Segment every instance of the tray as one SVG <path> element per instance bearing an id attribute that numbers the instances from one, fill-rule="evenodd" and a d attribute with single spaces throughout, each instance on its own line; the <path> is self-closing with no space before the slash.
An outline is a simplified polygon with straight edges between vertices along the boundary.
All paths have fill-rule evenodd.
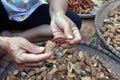
<path id="1" fill-rule="evenodd" d="M 116 72 L 116 73 L 120 80 L 120 60 L 118 58 L 108 51 L 98 46 L 97 45 L 82 41 L 80 44 L 73 46 L 80 50 L 81 50 L 85 51 L 91 54 L 88 54 L 91 56 L 96 55 L 103 59 L 105 61 L 109 64 L 111 70 L 115 72 Z M 5 77 L 8 71 L 15 69 L 16 65 L 14 61 L 13 60 L 9 60 L 11 61 L 8 61 L 4 67 L 0 70 L 0 80 L 5 80 Z M 43 45 L 44 43 L 41 44 L 41 43 L 38 45 Z"/>
<path id="2" fill-rule="evenodd" d="M 113 10 L 119 6 L 120 4 L 120 0 L 108 0 L 110 1 L 106 3 L 102 6 L 104 7 L 101 7 L 96 15 L 95 20 L 95 27 L 98 34 L 98 35 L 108 49 L 110 51 L 115 55 L 119 57 L 120 59 L 120 53 L 115 50 L 111 45 L 109 45 L 102 35 L 102 32 L 100 31 L 100 27 L 102 27 L 104 19 L 107 19 L 108 17 L 109 12 Z"/>

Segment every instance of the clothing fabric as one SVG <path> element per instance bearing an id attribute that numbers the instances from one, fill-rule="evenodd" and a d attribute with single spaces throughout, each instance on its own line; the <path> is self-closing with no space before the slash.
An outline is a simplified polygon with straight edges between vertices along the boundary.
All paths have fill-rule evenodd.
<path id="1" fill-rule="evenodd" d="M 18 21 L 22 21 L 28 18 L 39 6 L 43 4 L 47 4 L 47 2 L 43 0 L 1 0 L 1 1 L 4 6 L 4 7 L 6 10 L 8 14 L 9 19 L 12 20 Z"/>
<path id="2" fill-rule="evenodd" d="M 35 27 L 41 25 L 46 24 L 50 24 L 51 19 L 49 13 L 49 5 L 48 4 L 44 4 L 40 6 L 26 19 L 24 21 L 18 22 L 10 20 L 9 21 L 8 15 L 5 9 L 4 10 L 4 6 L 0 3 L 0 11 L 1 9 L 0 16 L 0 31 L 6 30 L 10 30 L 14 29 L 23 30 Z M 75 13 L 69 10 L 67 10 L 66 15 L 76 24 L 79 29 L 80 29 L 81 25 L 81 20 L 80 16 L 79 16 Z"/>

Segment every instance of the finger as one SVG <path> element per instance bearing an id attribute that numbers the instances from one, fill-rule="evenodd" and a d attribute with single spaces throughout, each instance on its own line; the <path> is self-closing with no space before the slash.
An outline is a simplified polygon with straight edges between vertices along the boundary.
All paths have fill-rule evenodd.
<path id="1" fill-rule="evenodd" d="M 72 49 L 72 45 L 68 44 L 62 44 L 61 47 L 70 49 L 71 47 Z"/>
<path id="2" fill-rule="evenodd" d="M 70 44 L 75 44 L 80 42 L 81 41 L 81 37 L 79 29 L 77 27 L 73 27 L 72 32 L 73 30 L 73 33 L 74 39 L 70 41 Z"/>
<path id="3" fill-rule="evenodd" d="M 72 30 L 71 29 L 71 25 L 68 23 L 64 23 L 63 25 L 64 31 L 66 38 L 71 40 L 72 38 L 73 40 Z"/>
<path id="4" fill-rule="evenodd" d="M 36 45 L 29 42 L 26 42 L 26 43 L 22 45 L 22 48 L 32 53 L 40 53 L 44 52 L 45 48 L 44 47 L 40 47 Z"/>
<path id="5" fill-rule="evenodd" d="M 51 25 L 51 27 L 54 37 L 57 38 L 61 37 L 65 38 L 63 31 L 60 30 L 52 20 Z"/>
<path id="6" fill-rule="evenodd" d="M 21 54 L 19 59 L 21 63 L 29 63 L 40 62 L 45 60 L 49 58 L 53 53 L 54 52 L 48 52 L 50 53 L 38 54 L 31 54 L 23 53 Z"/>
<path id="7" fill-rule="evenodd" d="M 64 33 L 60 31 L 55 31 L 57 32 L 53 32 L 54 36 L 54 38 L 65 38 Z"/>
<path id="8" fill-rule="evenodd" d="M 22 64 L 21 66 L 34 68 L 43 66 L 44 62 L 40 62 L 38 63 L 32 63 Z"/>

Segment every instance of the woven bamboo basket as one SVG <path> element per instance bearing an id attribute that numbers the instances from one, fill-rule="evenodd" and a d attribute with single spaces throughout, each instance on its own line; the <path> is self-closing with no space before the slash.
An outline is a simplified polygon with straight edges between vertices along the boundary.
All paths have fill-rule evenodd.
<path id="1" fill-rule="evenodd" d="M 95 20 L 95 27 L 98 34 L 98 35 L 108 49 L 110 51 L 115 55 L 120 58 L 120 53 L 117 51 L 108 43 L 107 42 L 103 36 L 101 31 L 100 30 L 100 26 L 101 28 L 104 24 L 104 20 L 108 18 L 108 16 L 109 12 L 115 9 L 119 6 L 120 6 L 120 0 L 108 0 L 110 1 L 106 3 L 101 7 L 96 15 Z"/>

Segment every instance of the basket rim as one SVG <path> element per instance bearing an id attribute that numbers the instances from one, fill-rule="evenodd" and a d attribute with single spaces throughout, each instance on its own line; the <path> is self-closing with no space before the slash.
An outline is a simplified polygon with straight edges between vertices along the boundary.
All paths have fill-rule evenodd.
<path id="1" fill-rule="evenodd" d="M 105 7 L 109 6 L 110 4 L 116 2 L 116 1 L 120 3 L 120 0 L 110 0 L 110 1 L 105 3 L 98 11 L 95 17 L 95 24 L 94 22 L 96 31 L 98 34 L 98 35 L 105 45 L 109 50 L 110 51 L 115 55 L 119 57 L 120 60 L 120 53 L 117 51 L 108 43 L 107 42 L 103 36 L 102 37 L 102 33 L 99 28 L 97 23 L 98 23 L 100 12 L 101 14 L 101 11 L 105 9 Z"/>
<path id="2" fill-rule="evenodd" d="M 95 15 L 97 14 L 79 14 L 77 15 L 84 19 L 85 17 L 85 19 L 90 18 L 95 18 Z"/>

